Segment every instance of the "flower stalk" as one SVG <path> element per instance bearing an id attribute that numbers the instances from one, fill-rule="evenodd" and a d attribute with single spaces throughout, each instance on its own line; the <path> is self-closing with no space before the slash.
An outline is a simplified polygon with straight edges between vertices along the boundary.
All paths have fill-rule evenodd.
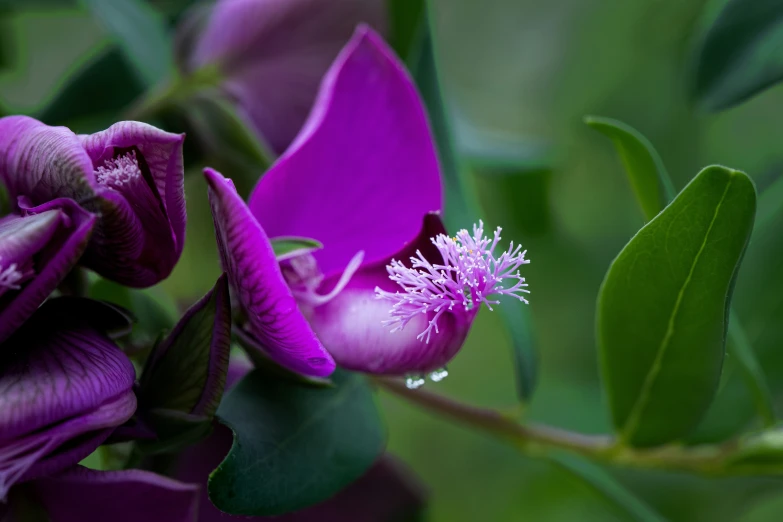
<path id="1" fill-rule="evenodd" d="M 400 379 L 374 376 L 372 380 L 377 386 L 398 397 L 464 425 L 483 432 L 505 441 L 527 456 L 544 458 L 563 450 L 575 453 L 601 464 L 631 468 L 683 472 L 712 477 L 774 475 L 783 475 L 783 466 L 778 459 L 752 459 L 754 455 L 764 451 L 780 451 L 774 443 L 763 448 L 759 442 L 776 439 L 777 431 L 772 430 L 746 438 L 733 439 L 720 444 L 708 444 L 689 446 L 671 444 L 652 449 L 637 449 L 619 444 L 613 437 L 606 435 L 590 435 L 536 423 L 520 423 L 517 419 L 494 410 L 466 404 L 423 389 L 410 390 Z"/>

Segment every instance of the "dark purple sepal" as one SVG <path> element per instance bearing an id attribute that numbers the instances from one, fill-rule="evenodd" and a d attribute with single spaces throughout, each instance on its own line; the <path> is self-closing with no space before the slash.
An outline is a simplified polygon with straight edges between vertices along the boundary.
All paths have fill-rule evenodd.
<path id="1" fill-rule="evenodd" d="M 192 484 L 187 484 L 143 470 L 97 471 L 79 466 L 75 466 L 57 475 L 36 481 L 33 485 L 35 493 L 52 520 L 58 522 L 197 522 L 198 508 L 199 486 Z"/>

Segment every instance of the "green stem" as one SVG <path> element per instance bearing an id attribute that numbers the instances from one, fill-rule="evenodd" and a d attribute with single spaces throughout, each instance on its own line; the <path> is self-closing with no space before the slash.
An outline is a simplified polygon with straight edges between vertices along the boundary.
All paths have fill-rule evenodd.
<path id="1" fill-rule="evenodd" d="M 652 449 L 639 449 L 618 445 L 612 437 L 601 435 L 588 435 L 536 423 L 520 424 L 513 419 L 493 410 L 468 405 L 425 390 L 411 390 L 398 380 L 374 376 L 373 381 L 379 386 L 395 395 L 460 423 L 488 433 L 509 443 L 524 454 L 539 457 L 547 457 L 558 451 L 566 450 L 604 464 L 637 468 L 679 471 L 712 476 L 759 475 L 783 475 L 779 466 L 756 461 L 739 462 L 741 444 L 736 440 L 717 445 L 682 446 L 673 444 Z"/>
<path id="2" fill-rule="evenodd" d="M 141 121 L 151 118 L 171 107 L 186 101 L 198 93 L 219 86 L 223 77 L 215 66 L 207 66 L 184 76 L 176 76 L 168 82 L 158 85 L 143 96 L 126 111 L 124 119 Z"/>

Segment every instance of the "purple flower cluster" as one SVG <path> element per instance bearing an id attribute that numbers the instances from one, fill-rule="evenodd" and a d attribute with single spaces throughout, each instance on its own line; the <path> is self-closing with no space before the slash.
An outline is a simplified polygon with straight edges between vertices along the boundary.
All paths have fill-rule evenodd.
<path id="1" fill-rule="evenodd" d="M 344 1 L 339 10 L 313 0 L 280 1 L 222 0 L 217 5 L 191 57 L 193 67 L 218 66 L 226 78 L 222 86 L 250 116 L 256 128 L 282 154 L 261 179 L 246 204 L 229 179 L 209 168 L 204 170 L 222 266 L 227 276 L 183 317 L 168 339 L 154 349 L 139 381 L 132 361 L 115 342 L 118 310 L 88 299 L 63 295 L 62 284 L 73 270 L 87 269 L 124 286 L 144 289 L 169 276 L 183 250 L 186 223 L 182 135 L 168 133 L 141 122 L 123 121 L 95 134 L 81 135 L 22 116 L 0 118 L 0 183 L 10 197 L 11 212 L 0 218 L 0 521 L 13 520 L 19 504 L 33 499 L 53 521 L 130 520 L 193 521 L 231 520 L 211 505 L 203 488 L 209 473 L 231 446 L 223 427 L 182 456 L 173 479 L 142 470 L 94 471 L 78 464 L 105 442 L 157 436 L 148 423 L 152 401 L 145 384 L 187 325 L 213 297 L 228 310 L 228 282 L 240 319 L 234 327 L 250 352 L 305 376 L 328 377 L 337 367 L 373 374 L 442 378 L 444 367 L 462 347 L 481 304 L 494 305 L 493 295 L 512 295 L 523 301 L 526 284 L 518 269 L 529 260 L 514 244 L 496 257 L 500 229 L 491 240 L 484 237 L 483 224 L 450 238 L 441 221 L 443 190 L 437 154 L 425 109 L 410 76 L 379 35 L 366 24 L 353 31 L 360 19 L 382 28 L 381 2 Z M 226 381 L 228 387 L 249 369 L 235 361 L 227 368 L 231 320 L 228 311 L 217 313 L 211 343 L 226 350 L 212 356 L 197 406 L 176 413 L 178 422 L 210 422 Z M 402 496 L 412 495 L 385 459 L 350 491 L 368 499 L 367 483 L 394 481 Z M 345 493 L 319 508 L 299 514 L 289 520 L 338 520 Z M 275 243 L 294 238 L 314 241 L 321 246 L 276 254 Z"/>

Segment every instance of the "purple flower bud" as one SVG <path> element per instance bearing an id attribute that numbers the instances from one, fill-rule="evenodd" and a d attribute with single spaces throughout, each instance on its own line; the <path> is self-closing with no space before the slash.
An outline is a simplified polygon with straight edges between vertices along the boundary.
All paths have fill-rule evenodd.
<path id="1" fill-rule="evenodd" d="M 87 246 L 96 218 L 69 199 L 56 199 L 35 207 L 25 207 L 20 209 L 18 214 L 13 214 L 0 218 L 0 343 L 10 336 L 38 308 L 76 264 Z"/>
<path id="2" fill-rule="evenodd" d="M 367 23 L 383 32 L 385 24 L 385 2 L 381 0 L 221 0 L 216 4 L 192 53 L 189 65 L 191 69 L 215 65 L 224 77 L 222 87 L 244 109 L 260 135 L 279 153 L 287 147 L 304 122 L 313 103 L 321 78 L 360 22 Z"/>
<path id="3" fill-rule="evenodd" d="M 3 343 L 3 349 L 0 353 L 0 503 L 4 500 L 9 489 L 15 484 L 54 474 L 74 465 L 89 454 L 108 437 L 113 429 L 127 420 L 136 409 L 136 399 L 132 389 L 135 373 L 132 363 L 100 328 L 95 325 L 74 299 L 62 298 L 48 301 L 13 336 Z"/>
<path id="4" fill-rule="evenodd" d="M 310 363 L 325 360 L 323 346 L 341 367 L 371 373 L 396 375 L 433 373 L 433 380 L 445 376 L 439 370 L 459 351 L 482 302 L 491 306 L 491 295 L 526 293 L 524 281 L 516 269 L 527 261 L 518 247 L 495 257 L 500 232 L 491 240 L 484 238 L 481 224 L 471 234 L 461 230 L 454 239 L 447 236 L 438 215 L 442 205 L 442 187 L 436 153 L 424 108 L 409 76 L 379 36 L 366 27 L 361 26 L 325 76 L 314 109 L 295 141 L 259 182 L 246 207 L 229 181 L 210 169 L 206 171 L 223 265 L 242 305 L 248 311 L 248 328 L 273 359 L 300 373 L 323 376 L 330 367 Z M 274 259 L 269 237 L 309 237 L 323 244 L 323 249 L 284 260 Z"/>
<path id="5" fill-rule="evenodd" d="M 78 136 L 64 127 L 50 127 L 29 117 L 13 116 L 0 119 L 0 181 L 6 185 L 13 201 L 22 198 L 37 206 L 57 198 L 70 198 L 87 210 L 99 216 L 82 263 L 104 276 L 128 286 L 139 287 L 151 286 L 168 276 L 179 258 L 184 244 L 185 224 L 184 174 L 182 156 L 183 136 L 167 133 L 146 124 L 135 122 L 121 122 L 95 134 Z"/>

